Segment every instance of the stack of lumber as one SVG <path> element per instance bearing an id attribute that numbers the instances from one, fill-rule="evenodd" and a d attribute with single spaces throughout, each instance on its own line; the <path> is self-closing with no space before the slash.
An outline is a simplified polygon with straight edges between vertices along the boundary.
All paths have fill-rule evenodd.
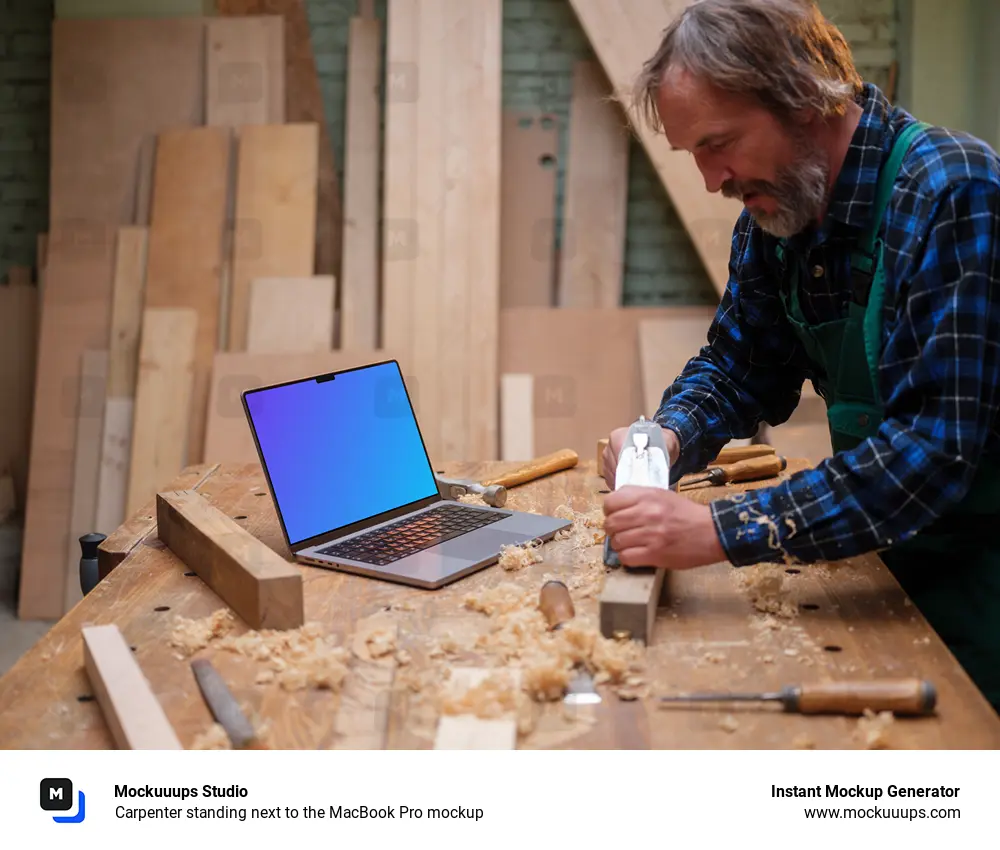
<path id="1" fill-rule="evenodd" d="M 550 113 L 504 109 L 501 94 L 502 0 L 387 0 L 384 21 L 362 0 L 349 23 L 343 181 L 338 184 L 303 0 L 219 0 L 216 17 L 58 21 L 54 22 L 50 222 L 37 287 L 11 284 L 0 293 L 16 302 L 20 374 L 3 388 L 27 408 L 22 431 L 0 432 L 0 511 L 9 492 L 25 513 L 19 613 L 29 619 L 59 617 L 78 600 L 79 536 L 94 530 L 109 534 L 131 514 L 152 508 L 156 493 L 186 465 L 258 460 L 239 397 L 245 389 L 392 358 L 399 359 L 432 461 L 521 460 L 567 447 L 589 457 L 597 438 L 656 409 L 659 393 L 705 340 L 714 307 L 636 308 L 622 306 L 631 127 L 620 102 L 638 68 L 635 62 L 675 11 L 661 0 L 634 0 L 628 15 L 610 14 L 602 0 L 569 0 L 594 49 L 574 67 L 568 122 Z M 694 163 L 640 129 L 641 155 L 649 156 L 719 292 L 726 284 L 729 238 L 740 204 L 707 195 Z M 556 173 L 565 173 L 564 202 L 557 204 Z"/>

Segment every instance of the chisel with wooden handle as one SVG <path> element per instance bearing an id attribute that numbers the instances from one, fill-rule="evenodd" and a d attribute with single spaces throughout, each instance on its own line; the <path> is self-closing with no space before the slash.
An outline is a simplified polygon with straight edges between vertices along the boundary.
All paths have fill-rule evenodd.
<path id="1" fill-rule="evenodd" d="M 555 631 L 561 628 L 575 616 L 575 609 L 568 588 L 563 582 L 556 580 L 549 580 L 542 586 L 539 599 L 539 608 L 545 618 L 549 629 Z M 576 675 L 568 684 L 564 702 L 569 705 L 589 705 L 601 703 L 602 699 L 596 690 L 592 675 L 579 663 L 576 667 Z"/>
<path id="2" fill-rule="evenodd" d="M 570 449 L 564 449 L 535 459 L 515 469 L 485 481 L 481 482 L 483 486 L 500 485 L 508 489 L 540 478 L 556 472 L 575 467 L 579 460 L 577 453 Z"/>
<path id="3" fill-rule="evenodd" d="M 269 749 L 258 737 L 251 723 L 242 710 L 218 672 L 207 659 L 196 659 L 191 662 L 191 667 L 203 696 L 217 722 L 223 727 L 234 749 Z"/>
<path id="4" fill-rule="evenodd" d="M 682 489 L 696 484 L 707 483 L 717 485 L 766 479 L 777 476 L 787 467 L 787 461 L 783 456 L 769 455 L 756 458 L 752 458 L 721 466 L 714 467 L 703 473 L 685 480 L 677 489 Z"/>
<path id="5" fill-rule="evenodd" d="M 934 713 L 937 699 L 936 689 L 929 681 L 917 679 L 874 681 L 838 681 L 786 687 L 777 692 L 752 694 L 735 693 L 723 694 L 692 694 L 660 697 L 662 703 L 676 703 L 750 701 L 780 702 L 786 712 L 804 714 L 863 715 L 866 709 L 875 712 L 888 711 L 900 716 L 924 716 Z"/>

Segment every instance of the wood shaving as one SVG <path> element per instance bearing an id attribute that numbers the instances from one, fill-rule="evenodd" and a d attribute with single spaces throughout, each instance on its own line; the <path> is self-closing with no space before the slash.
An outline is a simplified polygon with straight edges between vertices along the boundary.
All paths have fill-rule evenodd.
<path id="1" fill-rule="evenodd" d="M 472 687 L 457 693 L 453 691 L 442 693 L 439 709 L 443 715 L 458 715 L 471 714 L 482 719 L 495 719 L 518 712 L 518 690 L 510 674 L 505 671 L 498 671 L 491 674 Z"/>
<path id="2" fill-rule="evenodd" d="M 227 734 L 222 726 L 217 723 L 213 723 L 206 731 L 199 733 L 193 741 L 191 749 L 196 750 L 218 750 L 231 749 L 231 743 Z"/>
<path id="3" fill-rule="evenodd" d="M 170 645 L 182 651 L 177 657 L 181 659 L 188 657 L 208 646 L 211 641 L 222 637 L 230 632 L 235 624 L 235 617 L 229 608 L 220 608 L 206 618 L 194 620 L 178 616 L 169 640 Z"/>
<path id="4" fill-rule="evenodd" d="M 382 613 L 362 620 L 356 624 L 351 644 L 352 651 L 355 656 L 365 662 L 390 661 L 394 659 L 397 637 L 397 625 L 393 622 L 387 620 Z"/>
<path id="5" fill-rule="evenodd" d="M 499 567 L 508 572 L 516 572 L 536 563 L 540 563 L 543 559 L 540 553 L 540 543 L 534 542 L 516 545 L 506 545 L 500 548 Z"/>
<path id="6" fill-rule="evenodd" d="M 265 662 L 283 689 L 292 691 L 310 688 L 338 691 L 347 675 L 350 653 L 346 648 L 338 646 L 335 637 L 323 635 L 322 627 L 317 623 L 308 623 L 298 629 L 249 631 L 241 635 L 223 637 L 217 644 L 220 649 L 230 651 L 259 662 Z"/>
<path id="7" fill-rule="evenodd" d="M 863 715 L 857 720 L 856 736 L 867 749 L 880 749 L 889 748 L 889 731 L 894 721 L 894 716 L 891 711 L 882 711 L 877 714 L 870 709 L 865 708 Z"/>
<path id="8" fill-rule="evenodd" d="M 733 715 L 727 714 L 720 719 L 719 724 L 720 728 L 729 733 L 735 733 L 739 728 L 739 723 Z"/>
<path id="9" fill-rule="evenodd" d="M 515 610 L 530 604 L 530 599 L 534 594 L 526 591 L 522 586 L 508 582 L 480 592 L 468 594 L 463 600 L 464 607 L 490 616 Z"/>
<path id="10" fill-rule="evenodd" d="M 786 619 L 792 619 L 798 615 L 798 608 L 788 600 L 790 593 L 785 583 L 785 573 L 780 565 L 761 563 L 761 564 L 739 568 L 735 573 L 737 582 L 747 593 L 754 608 L 762 613 Z"/>
<path id="11" fill-rule="evenodd" d="M 796 749 L 815 749 L 815 743 L 808 735 L 801 733 L 795 737 L 792 742 L 792 746 Z"/>
<path id="12" fill-rule="evenodd" d="M 395 657 L 396 663 L 400 666 L 406 666 L 410 664 L 412 660 L 411 654 L 405 649 L 396 650 Z"/>

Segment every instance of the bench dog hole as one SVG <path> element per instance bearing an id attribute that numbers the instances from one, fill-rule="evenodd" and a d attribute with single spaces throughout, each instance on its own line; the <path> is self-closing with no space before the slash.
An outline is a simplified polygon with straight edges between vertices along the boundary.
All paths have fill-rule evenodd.
<path id="1" fill-rule="evenodd" d="M 824 646 L 824 650 L 828 652 L 838 652 L 842 651 L 842 647 L 835 645 L 828 645 Z"/>
<path id="2" fill-rule="evenodd" d="M 800 607 L 805 610 L 819 610 L 819 605 L 814 603 L 803 603 Z"/>
<path id="3" fill-rule="evenodd" d="M 795 575 L 800 574 L 801 570 L 794 568 L 789 568 L 785 570 L 786 574 L 793 575 Z"/>
<path id="4" fill-rule="evenodd" d="M 233 517 L 236 520 L 242 520 L 247 519 L 247 515 L 238 515 Z"/>
<path id="5" fill-rule="evenodd" d="M 154 608 L 154 611 L 159 612 L 161 612 L 170 610 L 170 606 L 158 606 Z"/>
<path id="6" fill-rule="evenodd" d="M 191 577 L 198 575 L 194 572 L 192 571 L 188 571 L 184 573 L 184 576 Z"/>
<path id="7" fill-rule="evenodd" d="M 86 694 L 77 696 L 77 701 L 82 703 L 94 701 L 95 697 L 89 694 Z"/>

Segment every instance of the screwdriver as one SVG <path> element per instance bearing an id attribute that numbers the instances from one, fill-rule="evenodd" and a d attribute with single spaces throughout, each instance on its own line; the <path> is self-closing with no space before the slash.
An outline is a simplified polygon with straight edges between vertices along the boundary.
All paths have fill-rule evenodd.
<path id="1" fill-rule="evenodd" d="M 889 711 L 898 715 L 922 716 L 932 714 L 937 702 L 936 689 L 930 681 L 917 679 L 903 679 L 863 682 L 839 681 L 786 687 L 777 692 L 754 694 L 694 694 L 660 697 L 661 702 L 773 701 L 781 703 L 786 712 L 804 714 L 826 714 L 861 715 L 868 709 L 874 712 Z"/>
<path id="2" fill-rule="evenodd" d="M 787 461 L 784 457 L 776 455 L 766 455 L 760 457 L 747 459 L 730 464 L 711 468 L 705 472 L 687 480 L 678 489 L 696 484 L 708 482 L 714 485 L 719 485 L 764 479 L 776 476 L 787 467 Z"/>

